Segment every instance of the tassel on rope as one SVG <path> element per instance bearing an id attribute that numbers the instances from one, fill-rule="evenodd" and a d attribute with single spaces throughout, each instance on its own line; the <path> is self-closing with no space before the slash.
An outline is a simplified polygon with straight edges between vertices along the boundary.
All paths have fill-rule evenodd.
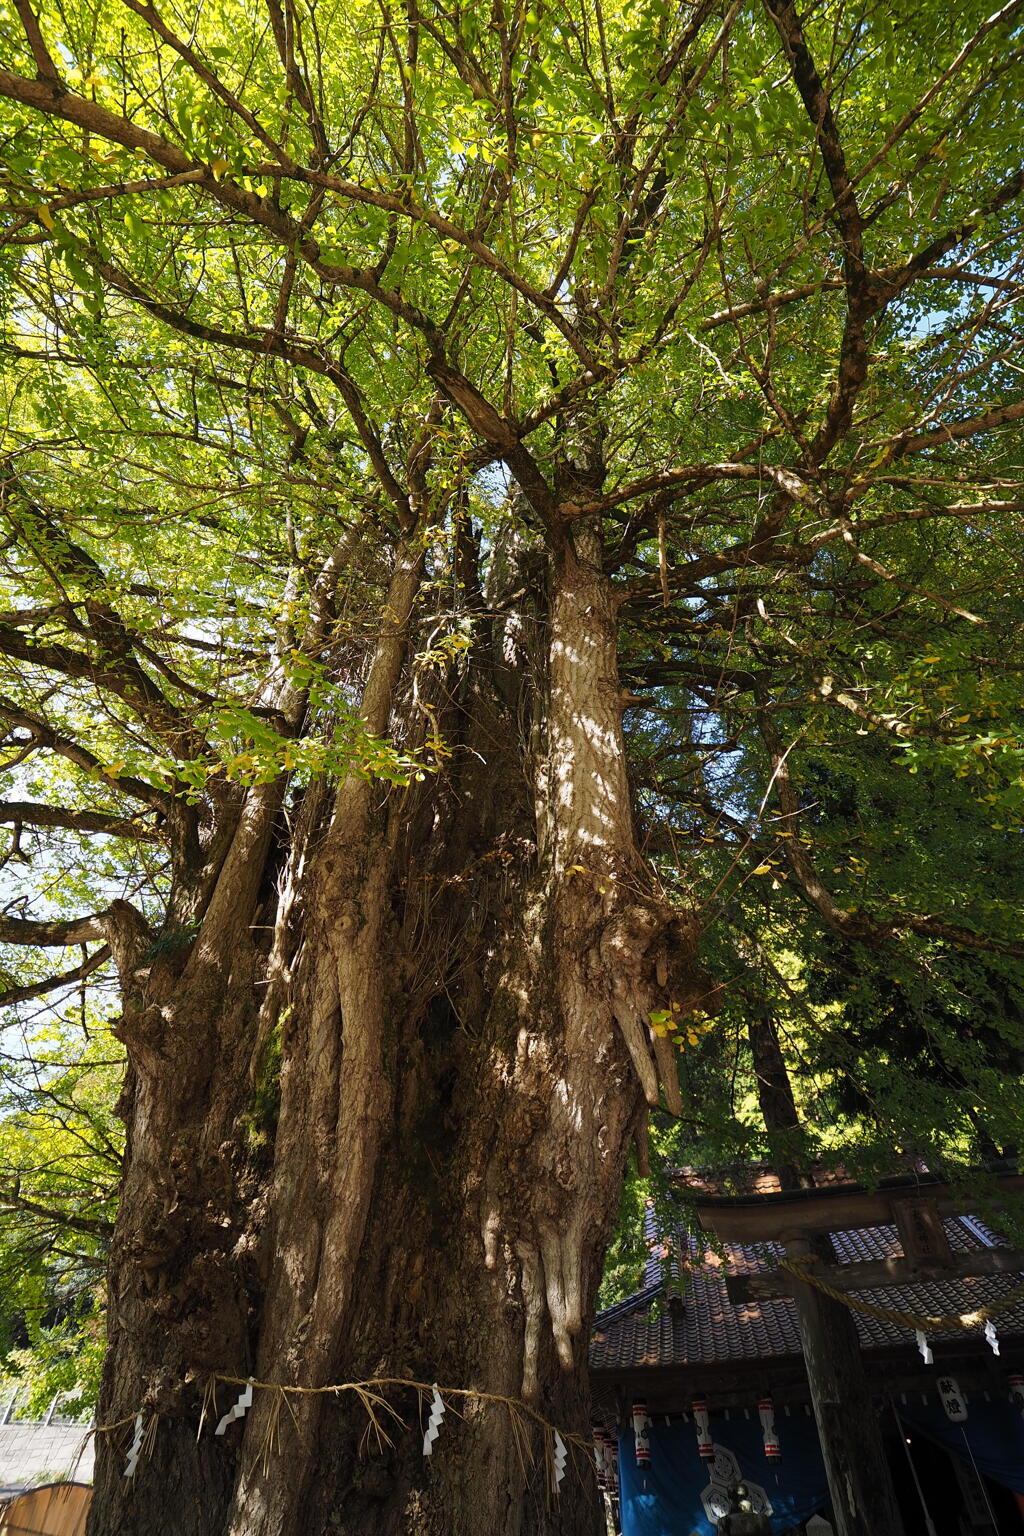
<path id="1" fill-rule="evenodd" d="M 144 1435 L 143 1422 L 143 1415 L 140 1411 L 135 1417 L 134 1426 L 134 1437 L 128 1455 L 124 1473 L 126 1480 L 134 1477 L 142 1448 Z"/>
<path id="2" fill-rule="evenodd" d="M 243 1418 L 253 1403 L 253 1382 L 250 1380 L 243 1389 L 234 1405 L 222 1416 L 213 1433 L 217 1436 L 223 1436 L 232 1423 Z"/>
<path id="3" fill-rule="evenodd" d="M 432 1390 L 431 1410 L 423 1442 L 423 1456 L 431 1456 L 434 1443 L 439 1436 L 440 1426 L 445 1414 L 445 1404 L 435 1383 Z"/>

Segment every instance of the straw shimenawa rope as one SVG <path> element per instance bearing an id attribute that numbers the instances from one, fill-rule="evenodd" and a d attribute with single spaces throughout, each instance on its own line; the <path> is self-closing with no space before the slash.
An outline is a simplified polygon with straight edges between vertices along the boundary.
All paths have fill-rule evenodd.
<path id="1" fill-rule="evenodd" d="M 289 1399 L 295 1396 L 339 1396 L 349 1392 L 358 1398 L 367 1415 L 366 1436 L 375 1435 L 379 1449 L 393 1443 L 386 1427 L 386 1416 L 400 1427 L 405 1427 L 405 1420 L 383 1394 L 386 1389 L 414 1389 L 427 1401 L 436 1388 L 442 1398 L 456 1399 L 500 1405 L 508 1412 L 511 1432 L 523 1467 L 534 1458 L 526 1433 L 527 1419 L 548 1432 L 545 1450 L 546 1459 L 550 1460 L 553 1437 L 557 1434 L 574 1453 L 583 1451 L 585 1465 L 593 1467 L 589 1441 L 579 1434 L 561 1429 L 523 1400 L 477 1389 L 439 1387 L 435 1384 L 407 1378 L 380 1378 L 310 1387 L 263 1381 L 215 1373 L 206 1383 L 197 1436 L 201 1434 L 208 1413 L 216 1412 L 216 1390 L 218 1383 L 272 1393 L 275 1399 L 260 1451 L 265 1465 L 272 1451 L 279 1443 L 279 1427 L 282 1408 L 286 1405 L 295 1420 Z M 135 1423 L 137 1414 L 133 1413 L 108 1424 L 93 1426 L 88 1435 L 113 1433 Z M 148 1419 L 144 1451 L 148 1456 L 159 1415 L 153 1412 Z"/>
<path id="2" fill-rule="evenodd" d="M 880 1320 L 930 1333 L 958 1330 L 969 1331 L 982 1327 L 993 1315 L 1003 1312 L 1024 1298 L 1024 1284 L 1016 1286 L 1009 1293 L 986 1306 L 970 1312 L 933 1316 L 913 1313 L 860 1300 L 851 1293 L 840 1291 L 810 1269 L 817 1261 L 815 1255 L 809 1254 L 796 1257 L 777 1260 L 778 1266 L 849 1308 Z"/>

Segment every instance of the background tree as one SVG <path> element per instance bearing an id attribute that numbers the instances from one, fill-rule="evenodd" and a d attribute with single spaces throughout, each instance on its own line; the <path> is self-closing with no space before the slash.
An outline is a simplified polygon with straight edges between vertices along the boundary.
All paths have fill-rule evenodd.
<path id="1" fill-rule="evenodd" d="M 900 784 L 918 750 L 1000 800 L 999 827 L 1016 828 L 1004 699 L 951 716 L 926 667 L 987 687 L 1018 646 L 1019 578 L 1006 564 L 1020 499 L 1020 5 L 931 7 L 895 22 L 860 4 L 834 3 L 803 21 L 791 5 L 495 6 L 489 14 L 359 3 L 335 12 L 274 0 L 257 17 L 221 0 L 178 15 L 135 0 L 35 10 L 21 0 L 2 19 L 7 199 L 3 657 L 11 825 L 124 850 L 89 854 L 0 921 L 0 941 L 34 950 L 80 945 L 118 977 L 127 1145 L 108 1278 L 110 1340 L 100 1417 L 160 1413 L 153 1453 L 127 1486 L 116 1439 L 102 1439 L 92 1532 L 588 1531 L 596 1508 L 584 1484 L 550 1504 L 542 1458 L 525 1465 L 504 1413 L 480 1406 L 425 1466 L 413 1427 L 367 1462 L 362 1410 L 316 1396 L 295 1398 L 288 1457 L 262 1456 L 274 1410 L 265 1396 L 226 1441 L 194 1436 L 200 1386 L 213 1372 L 314 1387 L 381 1374 L 462 1384 L 532 1400 L 561 1425 L 586 1427 L 585 1336 L 627 1150 L 650 1103 L 682 1110 L 677 1052 L 734 982 L 722 934 L 737 879 L 850 945 L 935 944 L 1000 958 L 1024 954 L 1006 905 L 925 877 L 894 893 L 882 859 L 835 881 L 836 825 L 814 812 L 822 747 L 862 728 L 898 745 L 885 771 Z M 25 986 L 67 983 L 32 964 Z M 45 800 L 23 788 L 44 762 Z"/>
<path id="2" fill-rule="evenodd" d="M 43 1414 L 60 1394 L 60 1412 L 89 1416 L 95 1404 L 104 1344 L 102 1308 L 106 1250 L 112 1233 L 124 1130 L 113 1114 L 124 1056 L 101 1027 L 83 1040 L 75 1023 L 36 1025 L 29 1040 L 15 1041 L 4 1061 L 0 1143 L 4 1173 L 0 1196 L 0 1363 L 8 1399 L 16 1393 L 18 1411 Z"/>

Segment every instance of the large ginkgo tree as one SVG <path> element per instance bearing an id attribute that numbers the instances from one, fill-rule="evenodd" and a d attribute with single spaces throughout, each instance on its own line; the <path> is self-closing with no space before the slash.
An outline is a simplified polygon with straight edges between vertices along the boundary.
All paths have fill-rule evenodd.
<path id="1" fill-rule="evenodd" d="M 801 13 L 787 0 L 497 0 L 488 8 L 420 1 L 6 0 L 0 10 L 0 150 L 3 168 L 0 711 L 6 734 L 4 821 L 18 856 L 1 928 L 12 1008 L 93 980 L 118 991 L 107 1012 L 128 1059 L 120 1106 L 128 1137 L 107 1283 L 109 1344 L 99 1417 L 97 1481 L 92 1536 L 521 1535 L 594 1531 L 596 1495 L 584 1474 L 551 1487 L 551 1434 L 486 1398 L 463 1400 L 425 1458 L 414 1387 L 388 1387 L 376 1443 L 358 1394 L 256 1392 L 252 1409 L 220 1438 L 196 1428 L 210 1382 L 222 1414 L 246 1378 L 310 1389 L 380 1377 L 473 1389 L 522 1402 L 566 1435 L 587 1430 L 586 1336 L 625 1161 L 651 1104 L 682 1111 L 679 1065 L 730 1007 L 759 935 L 721 936 L 741 890 L 760 906 L 765 954 L 808 940 L 925 971 L 935 949 L 1009 968 L 1024 954 L 1005 878 L 1020 824 L 1019 749 L 1022 282 L 1022 1 L 886 7 L 832 0 Z M 829 791 L 853 762 L 871 835 L 854 854 Z M 913 824 L 969 802 L 953 862 L 892 854 L 944 841 Z M 943 1082 L 981 1138 L 968 1047 Z M 151 1428 L 133 1477 L 122 1476 L 136 1413 Z"/>

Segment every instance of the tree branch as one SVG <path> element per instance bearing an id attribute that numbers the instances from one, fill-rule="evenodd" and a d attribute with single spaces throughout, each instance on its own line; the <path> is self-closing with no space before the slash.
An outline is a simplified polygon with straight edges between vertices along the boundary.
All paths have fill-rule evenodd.
<path id="1" fill-rule="evenodd" d="M 8 1210 L 20 1210 L 51 1222 L 60 1229 L 69 1229 L 107 1241 L 114 1233 L 114 1224 L 106 1220 L 75 1215 L 65 1210 L 54 1210 L 25 1197 L 11 1189 L 0 1186 L 0 1206 L 6 1206 Z"/>
<path id="2" fill-rule="evenodd" d="M 93 914 L 88 916 L 66 920 L 33 920 L 0 916 L 0 943 L 45 947 L 65 947 L 107 937 L 105 914 Z"/>
<path id="3" fill-rule="evenodd" d="M 772 779 L 780 806 L 792 836 L 784 839 L 786 856 L 802 892 L 829 927 L 846 938 L 863 943 L 887 942 L 903 929 L 925 936 L 938 938 L 962 947 L 1024 959 L 1024 945 L 983 936 L 931 916 L 904 913 L 888 921 L 876 919 L 865 912 L 842 909 L 820 878 L 797 833 L 801 810 L 787 760 L 793 747 L 784 748 L 763 700 L 758 712 L 760 728 L 772 765 Z"/>
<path id="4" fill-rule="evenodd" d="M 152 843 L 162 841 L 161 834 L 154 827 L 142 825 L 133 819 L 106 812 L 70 809 L 26 801 L 0 801 L 0 824 L 7 823 L 37 827 L 46 827 L 100 834 Z"/>
<path id="5" fill-rule="evenodd" d="M 905 435 L 894 439 L 890 458 L 900 457 L 971 437 L 1020 420 L 1024 419 L 1024 401 L 996 407 L 980 415 L 957 422 L 944 423 L 928 431 Z"/>
<path id="6" fill-rule="evenodd" d="M 109 773 L 96 755 L 78 743 L 56 731 L 43 719 L 30 713 L 14 701 L 0 694 L 0 718 L 29 732 L 38 747 L 49 750 L 80 767 L 90 776 L 116 786 L 118 790 L 166 813 L 174 805 L 173 796 L 131 775 Z"/>
<path id="7" fill-rule="evenodd" d="M 12 987 L 0 992 L 0 1008 L 6 1007 L 36 998 L 63 987 L 69 986 L 86 979 L 110 959 L 112 952 L 109 946 L 104 944 L 78 966 L 70 970 L 42 981 L 19 987 Z"/>

